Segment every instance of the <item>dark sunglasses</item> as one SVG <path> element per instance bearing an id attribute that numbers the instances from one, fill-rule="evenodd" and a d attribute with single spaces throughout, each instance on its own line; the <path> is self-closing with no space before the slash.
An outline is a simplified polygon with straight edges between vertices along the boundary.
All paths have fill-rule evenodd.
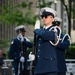
<path id="1" fill-rule="evenodd" d="M 41 15 L 42 18 L 46 18 L 50 15 Z"/>

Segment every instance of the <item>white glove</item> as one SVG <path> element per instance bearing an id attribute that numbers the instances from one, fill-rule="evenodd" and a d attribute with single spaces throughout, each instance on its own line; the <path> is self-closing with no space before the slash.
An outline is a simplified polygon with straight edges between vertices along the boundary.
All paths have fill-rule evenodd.
<path id="1" fill-rule="evenodd" d="M 34 29 L 40 29 L 40 20 L 36 20 L 35 27 Z"/>
<path id="2" fill-rule="evenodd" d="M 17 37 L 22 43 L 24 40 L 24 38 L 21 33 L 20 34 L 19 33 Z"/>
<path id="3" fill-rule="evenodd" d="M 31 61 L 35 60 L 35 56 L 36 55 L 32 54 L 32 52 L 30 52 L 29 57 L 29 61 Z"/>
<path id="4" fill-rule="evenodd" d="M 25 60 L 26 59 L 22 56 L 20 59 L 20 62 L 24 62 Z"/>
<path id="5" fill-rule="evenodd" d="M 30 42 L 30 40 L 26 37 L 25 36 L 26 41 Z"/>

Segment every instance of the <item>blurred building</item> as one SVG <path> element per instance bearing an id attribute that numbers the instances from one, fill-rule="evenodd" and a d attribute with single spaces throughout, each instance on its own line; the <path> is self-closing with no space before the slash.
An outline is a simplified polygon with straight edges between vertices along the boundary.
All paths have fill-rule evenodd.
<path id="1" fill-rule="evenodd" d="M 61 0 L 45 0 L 46 2 L 50 2 L 51 1 L 55 3 L 52 3 L 51 7 L 57 11 L 58 15 L 57 16 L 62 18 L 62 32 L 64 33 L 68 33 L 68 21 L 67 14 L 65 8 L 61 2 Z M 11 39 L 15 37 L 15 35 L 16 35 L 14 30 L 15 26 L 16 25 L 6 25 L 5 23 L 1 23 L 3 24 L 0 24 L 0 37 L 3 38 Z M 32 10 L 34 14 L 37 14 L 41 11 L 35 7 L 37 6 L 35 5 L 39 4 L 40 1 L 40 4 L 42 0 L 33 0 L 35 1 L 31 0 L 10 0 L 12 2 L 11 6 L 15 6 L 13 5 L 18 4 L 22 2 L 23 1 L 27 2 L 32 1 L 33 3 Z M 34 28 L 32 24 L 32 26 L 28 26 L 24 25 L 26 26 L 26 32 L 27 30 L 26 35 L 29 39 L 33 39 L 34 34 L 33 33 Z M 74 24 L 75 20 L 74 17 L 71 22 L 72 23 L 71 26 L 71 42 L 74 43 L 75 41 L 74 36 L 75 38 L 75 24 L 74 26 L 75 22 Z M 8 5 L 7 2 L 8 0 L 0 0 L 0 7 L 3 5 Z M 72 3 L 72 9 L 75 5 L 75 3 Z M 68 0 L 64 0 L 67 2 L 65 2 L 68 6 Z M 26 10 L 26 9 L 22 10 L 20 11 L 23 11 L 25 14 Z M 0 13 L 2 13 L 2 10 L 0 10 Z"/>
<path id="2" fill-rule="evenodd" d="M 62 18 L 62 25 L 61 23 L 62 29 L 63 34 L 64 33 L 68 33 L 68 29 L 69 31 L 68 26 L 68 21 L 66 9 L 64 5 L 62 4 L 61 0 L 46 0 L 49 1 L 53 1 L 54 3 L 53 2 L 51 7 L 55 9 L 57 12 L 57 16 L 61 18 Z M 74 9 L 75 5 L 75 4 L 73 0 L 70 0 L 71 4 L 70 2 L 70 6 L 69 4 L 69 0 L 65 0 L 65 3 L 68 7 L 70 11 L 71 15 L 71 43 L 75 43 L 75 38 L 74 40 L 75 36 L 75 17 L 74 13 L 75 7 Z M 73 11 L 73 12 L 72 13 L 72 11 Z"/>
<path id="3" fill-rule="evenodd" d="M 5 39 L 6 39 L 10 40 L 16 36 L 16 34 L 14 30 L 14 28 L 17 26 L 13 25 L 9 25 L 5 23 L 1 23 L 2 20 L 0 18 L 0 38 Z M 10 2 L 11 1 L 11 6 L 13 6 L 17 4 L 19 4 L 24 1 L 27 2 L 31 1 L 33 0 L 0 0 L 0 7 L 4 6 L 2 5 L 7 5 L 9 7 L 8 1 Z M 26 36 L 31 39 L 33 38 L 33 27 L 34 29 L 33 25 L 31 26 L 26 26 L 25 24 L 26 28 Z M 34 11 L 36 3 L 36 1 L 33 2 L 32 10 Z M 25 13 L 26 11 L 26 9 L 22 10 L 23 9 L 19 9 Z M 0 9 L 0 13 L 2 13 L 2 11 L 4 10 Z M 14 10 L 11 11 L 14 12 Z M 10 17 L 10 19 L 11 19 L 11 18 Z"/>

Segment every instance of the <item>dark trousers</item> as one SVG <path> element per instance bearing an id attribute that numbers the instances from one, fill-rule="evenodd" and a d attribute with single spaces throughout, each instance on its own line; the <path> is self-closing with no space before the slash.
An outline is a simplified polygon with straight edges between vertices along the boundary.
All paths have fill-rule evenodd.
<path id="1" fill-rule="evenodd" d="M 51 72 L 49 73 L 48 73 L 36 74 L 34 75 L 57 75 L 57 73 L 55 72 Z"/>
<path id="2" fill-rule="evenodd" d="M 19 62 L 15 62 L 15 60 L 12 64 L 14 69 L 15 75 L 18 75 L 18 70 Z"/>
<path id="3" fill-rule="evenodd" d="M 47 73 L 39 74 L 34 74 L 37 75 L 66 75 L 66 72 L 49 72 L 51 73 Z"/>
<path id="4" fill-rule="evenodd" d="M 18 75 L 18 68 L 19 68 L 19 66 L 20 66 L 19 75 L 28 75 L 27 65 L 24 63 L 23 66 L 22 65 L 20 62 L 15 61 L 13 62 L 13 68 L 14 68 L 15 75 Z M 22 67 L 24 67 L 22 71 Z M 21 66 L 20 65 L 21 65 Z"/>
<path id="5" fill-rule="evenodd" d="M 66 72 L 58 72 L 57 75 L 66 75 Z"/>

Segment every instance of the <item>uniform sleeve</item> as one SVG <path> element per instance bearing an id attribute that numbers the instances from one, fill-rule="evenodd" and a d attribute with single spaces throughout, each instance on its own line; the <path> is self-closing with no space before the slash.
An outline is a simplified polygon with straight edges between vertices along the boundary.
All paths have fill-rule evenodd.
<path id="1" fill-rule="evenodd" d="M 40 29 L 35 29 L 34 32 L 36 34 L 42 38 L 44 40 L 51 40 L 49 41 L 55 40 L 56 36 L 54 31 L 47 31 Z"/>
<path id="2" fill-rule="evenodd" d="M 62 41 L 61 41 L 58 43 L 57 48 L 59 48 L 61 50 L 65 51 L 70 45 L 70 40 L 66 39 Z"/>
<path id="3" fill-rule="evenodd" d="M 16 46 L 15 48 L 15 43 L 13 39 L 10 44 L 10 46 L 8 54 L 9 58 L 14 59 L 15 59 L 15 50 Z"/>
<path id="4" fill-rule="evenodd" d="M 27 47 L 32 48 L 33 44 L 29 41 L 28 42 L 25 38 L 24 41 L 24 42 Z"/>

